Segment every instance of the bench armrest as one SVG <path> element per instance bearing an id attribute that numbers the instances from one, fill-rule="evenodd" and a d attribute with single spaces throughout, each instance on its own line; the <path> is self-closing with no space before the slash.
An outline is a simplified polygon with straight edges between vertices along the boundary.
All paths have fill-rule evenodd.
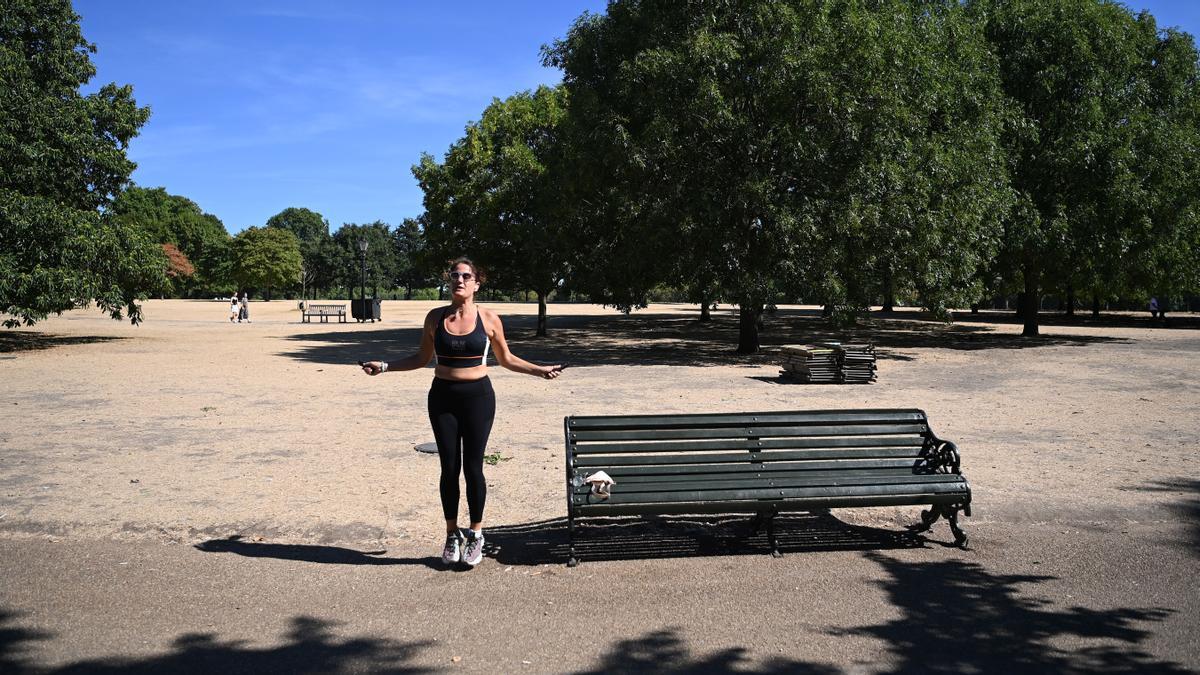
<path id="1" fill-rule="evenodd" d="M 930 466 L 937 470 L 961 475 L 960 464 L 960 457 L 956 443 L 941 439 L 930 430 L 931 451 L 927 459 Z"/>

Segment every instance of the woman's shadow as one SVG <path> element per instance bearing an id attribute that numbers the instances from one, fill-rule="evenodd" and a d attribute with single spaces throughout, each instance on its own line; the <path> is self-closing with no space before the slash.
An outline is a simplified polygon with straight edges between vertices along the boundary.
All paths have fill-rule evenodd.
<path id="1" fill-rule="evenodd" d="M 193 545 L 198 551 L 218 553 L 232 553 L 243 556 L 269 558 L 326 564 L 355 565 L 421 565 L 434 569 L 441 570 L 445 568 L 438 557 L 433 556 L 417 558 L 382 557 L 387 551 L 359 551 L 352 549 L 334 546 L 268 543 L 244 541 L 240 535 L 233 535 L 223 539 L 214 539 Z"/>

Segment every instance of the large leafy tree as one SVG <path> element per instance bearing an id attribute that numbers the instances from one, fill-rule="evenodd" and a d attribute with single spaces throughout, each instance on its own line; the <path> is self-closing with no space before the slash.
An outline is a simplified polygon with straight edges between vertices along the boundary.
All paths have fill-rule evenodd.
<path id="1" fill-rule="evenodd" d="M 1038 304 L 1044 288 L 1084 287 L 1097 294 L 1195 283 L 1197 140 L 1196 112 L 1197 54 L 1190 38 L 1175 31 L 1159 32 L 1150 14 L 1133 15 L 1124 5 L 1108 0 L 1069 0 L 1047 3 L 1036 0 L 973 0 L 969 3 L 994 47 L 1004 90 L 1020 115 L 1004 139 L 1017 202 L 1006 218 L 1000 269 L 1022 289 L 1023 335 L 1039 333 Z"/>
<path id="2" fill-rule="evenodd" d="M 423 216 L 419 218 L 406 218 L 392 232 L 395 264 L 395 276 L 393 281 L 397 286 L 405 288 L 405 300 L 411 299 L 413 288 L 423 286 L 431 281 L 432 274 L 427 265 L 427 247 L 422 224 Z"/>
<path id="3" fill-rule="evenodd" d="M 0 312 L 5 326 L 30 325 L 54 313 L 94 303 L 118 320 L 124 311 L 135 324 L 141 317 L 138 300 L 161 285 L 165 263 L 158 243 L 102 213 L 125 184 L 135 166 L 125 155 L 128 144 L 148 118 L 150 110 L 136 106 L 131 87 L 107 84 L 85 97 L 79 91 L 96 73 L 89 56 L 96 48 L 82 36 L 78 18 L 67 0 L 6 0 L 0 7 Z"/>
<path id="4" fill-rule="evenodd" d="M 445 260 L 467 253 L 488 271 L 491 284 L 516 290 L 527 289 L 535 291 L 539 304 L 537 336 L 546 336 L 547 298 L 565 278 L 571 247 L 567 211 L 564 207 L 564 172 L 560 171 L 567 148 L 560 134 L 566 114 L 566 98 L 564 89 L 542 86 L 534 91 L 518 93 L 502 101 L 495 99 L 478 122 L 468 125 L 465 136 L 453 144 L 440 164 L 427 154 L 413 170 L 424 192 L 426 244 Z"/>
<path id="5" fill-rule="evenodd" d="M 571 103 L 571 133 L 593 178 L 575 182 L 586 257 L 577 267 L 591 292 L 626 308 L 640 305 L 645 290 L 667 277 L 687 282 L 698 299 L 717 294 L 740 305 L 739 352 L 758 350 L 757 326 L 764 304 L 780 293 L 816 288 L 826 301 L 852 313 L 865 306 L 882 271 L 904 275 L 933 309 L 941 309 L 971 277 L 995 240 L 996 220 L 988 213 L 1006 194 L 995 138 L 1002 112 L 985 45 L 954 0 L 678 2 L 610 2 L 606 16 L 582 16 L 566 38 L 547 50 L 546 62 L 563 68 Z"/>
<path id="6" fill-rule="evenodd" d="M 183 285 L 176 279 L 176 290 L 204 295 L 215 289 L 223 289 L 226 284 L 225 274 L 230 236 L 223 224 L 216 216 L 205 212 L 194 201 L 182 196 L 169 194 L 164 188 L 146 188 L 134 186 L 125 190 L 116 197 L 110 209 L 112 216 L 121 223 L 137 229 L 159 244 L 171 244 L 196 266 L 196 276 Z"/>
<path id="7" fill-rule="evenodd" d="M 298 280 L 302 264 L 299 242 L 292 232 L 279 228 L 265 228 L 249 227 L 234 237 L 231 248 L 232 265 L 231 270 L 233 277 L 242 288 L 265 289 L 269 301 L 272 289 L 294 286 Z"/>
<path id="8" fill-rule="evenodd" d="M 346 223 L 333 234 L 333 249 L 336 253 L 335 270 L 340 284 L 346 287 L 351 298 L 362 283 L 362 267 L 364 260 L 359 247 L 360 240 L 368 243 L 365 255 L 366 274 L 365 283 L 372 293 L 380 286 L 388 286 L 396 276 L 396 251 L 389 225 L 381 221 L 362 225 Z"/>
<path id="9" fill-rule="evenodd" d="M 338 277 L 336 263 L 338 257 L 332 247 L 332 239 L 329 229 L 329 223 L 322 215 L 307 208 L 289 207 L 269 218 L 266 224 L 268 228 L 281 228 L 292 232 L 299 239 L 303 267 L 301 275 L 302 285 L 305 289 L 327 289 L 335 283 Z"/>

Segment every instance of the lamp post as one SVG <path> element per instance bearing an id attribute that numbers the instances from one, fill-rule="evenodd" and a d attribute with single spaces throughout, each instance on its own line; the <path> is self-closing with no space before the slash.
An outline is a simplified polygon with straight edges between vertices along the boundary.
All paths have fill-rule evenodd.
<path id="1" fill-rule="evenodd" d="M 359 238 L 357 243 L 360 254 L 361 271 L 360 278 L 360 297 L 363 302 L 364 309 L 366 306 L 365 286 L 366 274 L 366 253 L 368 249 L 369 242 L 364 238 Z"/>

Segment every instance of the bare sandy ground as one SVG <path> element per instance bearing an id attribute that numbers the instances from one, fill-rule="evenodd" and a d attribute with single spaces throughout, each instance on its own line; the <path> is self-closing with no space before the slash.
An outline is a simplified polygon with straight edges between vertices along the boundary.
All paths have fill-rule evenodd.
<path id="1" fill-rule="evenodd" d="M 565 516 L 561 420 L 570 414 L 744 411 L 862 407 L 918 407 L 927 411 L 938 435 L 958 442 L 975 495 L 973 523 L 1106 525 L 1167 522 L 1196 517 L 1200 405 L 1200 330 L 1151 327 L 1146 317 L 1125 317 L 1113 325 L 1047 326 L 1038 340 L 1019 339 L 1019 326 L 999 314 L 944 326 L 903 310 L 850 333 L 832 332 L 806 307 L 781 307 L 763 332 L 764 353 L 750 357 L 734 355 L 736 315 L 719 309 L 712 324 L 698 324 L 693 306 L 656 305 L 630 316 L 592 305 L 551 305 L 550 338 L 532 337 L 536 305 L 485 303 L 502 314 L 514 352 L 530 360 L 571 363 L 563 377 L 551 382 L 492 368 L 499 409 L 490 447 L 502 459 L 488 471 L 488 526 L 515 526 Z M 0 359 L 0 532 L 3 536 L 197 542 L 232 535 L 281 542 L 348 545 L 428 552 L 441 542 L 436 456 L 417 453 L 414 445 L 432 440 L 424 405 L 432 370 L 367 377 L 354 364 L 359 358 L 396 358 L 414 349 L 422 316 L 434 302 L 384 302 L 381 324 L 302 323 L 294 301 L 252 304 L 252 324 L 229 324 L 225 302 L 148 301 L 145 324 L 134 327 L 89 311 L 75 311 L 5 336 Z M 771 348 L 829 338 L 873 339 L 881 350 L 878 383 L 861 386 L 781 384 Z M 844 521 L 897 527 L 914 520 L 916 509 L 838 511 Z"/>

